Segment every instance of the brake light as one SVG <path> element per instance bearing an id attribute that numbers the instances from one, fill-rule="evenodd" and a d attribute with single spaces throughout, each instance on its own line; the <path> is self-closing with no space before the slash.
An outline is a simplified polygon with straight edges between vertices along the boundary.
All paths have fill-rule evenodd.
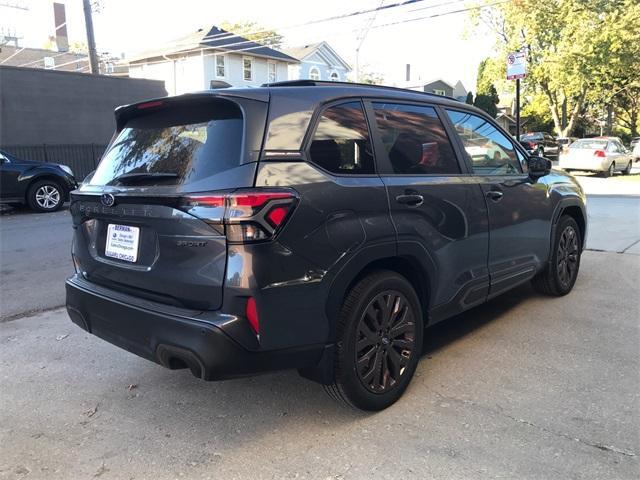
<path id="1" fill-rule="evenodd" d="M 600 158 L 605 158 L 606 156 L 605 152 L 602 150 L 597 150 L 594 152 L 594 156 Z"/>
<path id="2" fill-rule="evenodd" d="M 164 101 L 150 101 L 152 102 L 148 102 L 142 103 L 136 106 L 137 109 L 144 109 L 156 107 L 163 105 Z"/>
<path id="3" fill-rule="evenodd" d="M 228 241 L 232 243 L 248 243 L 271 240 L 283 226 L 297 202 L 298 198 L 295 192 L 291 190 L 276 190 L 255 189 L 251 190 L 242 190 L 224 194 L 204 194 L 192 195 L 182 198 L 180 202 L 181 209 L 215 226 L 223 229 Z"/>

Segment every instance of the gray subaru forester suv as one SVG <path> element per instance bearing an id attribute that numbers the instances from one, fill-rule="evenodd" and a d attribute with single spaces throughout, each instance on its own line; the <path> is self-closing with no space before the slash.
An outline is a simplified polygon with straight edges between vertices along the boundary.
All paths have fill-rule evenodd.
<path id="1" fill-rule="evenodd" d="M 71 195 L 74 236 L 72 254 L 76 272 L 66 283 L 68 313 L 75 324 L 107 341 L 171 369 L 187 368 L 202 380 L 222 379 L 290 367 L 324 385 L 331 395 L 361 409 L 380 410 L 394 403 L 406 390 L 420 358 L 425 328 L 531 280 L 538 290 L 548 295 L 566 295 L 575 284 L 586 234 L 585 195 L 572 176 L 552 170 L 548 159 L 527 156 L 524 149 L 480 110 L 449 98 L 394 88 L 312 81 L 272 83 L 259 88 L 216 90 L 157 99 L 116 109 L 117 131 L 95 172 Z"/>

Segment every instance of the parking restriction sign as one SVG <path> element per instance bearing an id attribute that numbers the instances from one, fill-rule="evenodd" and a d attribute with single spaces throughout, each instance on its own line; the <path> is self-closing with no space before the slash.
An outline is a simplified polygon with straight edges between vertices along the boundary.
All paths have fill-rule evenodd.
<path id="1" fill-rule="evenodd" d="M 512 52 L 507 57 L 507 80 L 513 80 L 522 78 L 526 77 L 526 56 L 525 52 Z"/>

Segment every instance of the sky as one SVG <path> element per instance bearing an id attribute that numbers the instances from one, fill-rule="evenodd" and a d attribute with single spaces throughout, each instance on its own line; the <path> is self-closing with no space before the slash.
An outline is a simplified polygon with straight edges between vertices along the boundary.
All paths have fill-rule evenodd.
<path id="1" fill-rule="evenodd" d="M 232 23 L 254 21 L 267 28 L 275 29 L 284 36 L 285 45 L 296 46 L 325 40 L 354 68 L 356 63 L 356 51 L 365 27 L 371 25 L 360 47 L 359 58 L 360 70 L 381 74 L 388 85 L 402 85 L 405 78 L 405 64 L 411 64 L 412 85 L 440 78 L 453 84 L 460 79 L 468 90 L 474 90 L 478 63 L 492 53 L 494 41 L 492 36 L 483 31 L 473 33 L 466 13 L 422 18 L 465 8 L 469 2 L 464 0 L 424 0 L 408 5 L 379 11 L 376 15 L 366 14 L 338 20 L 308 24 L 313 21 L 395 3 L 399 0 L 323 0 L 315 2 L 276 0 L 263 1 L 253 0 L 101 0 L 101 9 L 93 15 L 97 49 L 117 55 L 133 53 L 153 48 L 197 30 L 228 21 Z M 30 6 L 28 27 L 23 44 L 27 46 L 42 46 L 47 37 L 43 32 L 52 30 L 52 0 L 11 0 Z M 66 4 L 69 41 L 85 40 L 82 0 L 57 0 Z"/>

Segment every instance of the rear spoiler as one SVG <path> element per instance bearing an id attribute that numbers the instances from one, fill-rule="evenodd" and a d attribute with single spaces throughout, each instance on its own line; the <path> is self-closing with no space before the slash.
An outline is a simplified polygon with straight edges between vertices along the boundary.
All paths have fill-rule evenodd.
<path id="1" fill-rule="evenodd" d="M 223 90 L 219 89 L 215 90 L 190 93 L 176 96 L 169 96 L 149 99 L 134 103 L 117 107 L 114 111 L 116 122 L 116 130 L 120 131 L 128 121 L 142 113 L 165 108 L 175 105 L 198 101 L 202 100 L 220 98 L 232 100 L 234 97 L 260 101 L 268 103 L 269 99 L 269 91 L 266 89 L 240 89 L 226 88 Z"/>

